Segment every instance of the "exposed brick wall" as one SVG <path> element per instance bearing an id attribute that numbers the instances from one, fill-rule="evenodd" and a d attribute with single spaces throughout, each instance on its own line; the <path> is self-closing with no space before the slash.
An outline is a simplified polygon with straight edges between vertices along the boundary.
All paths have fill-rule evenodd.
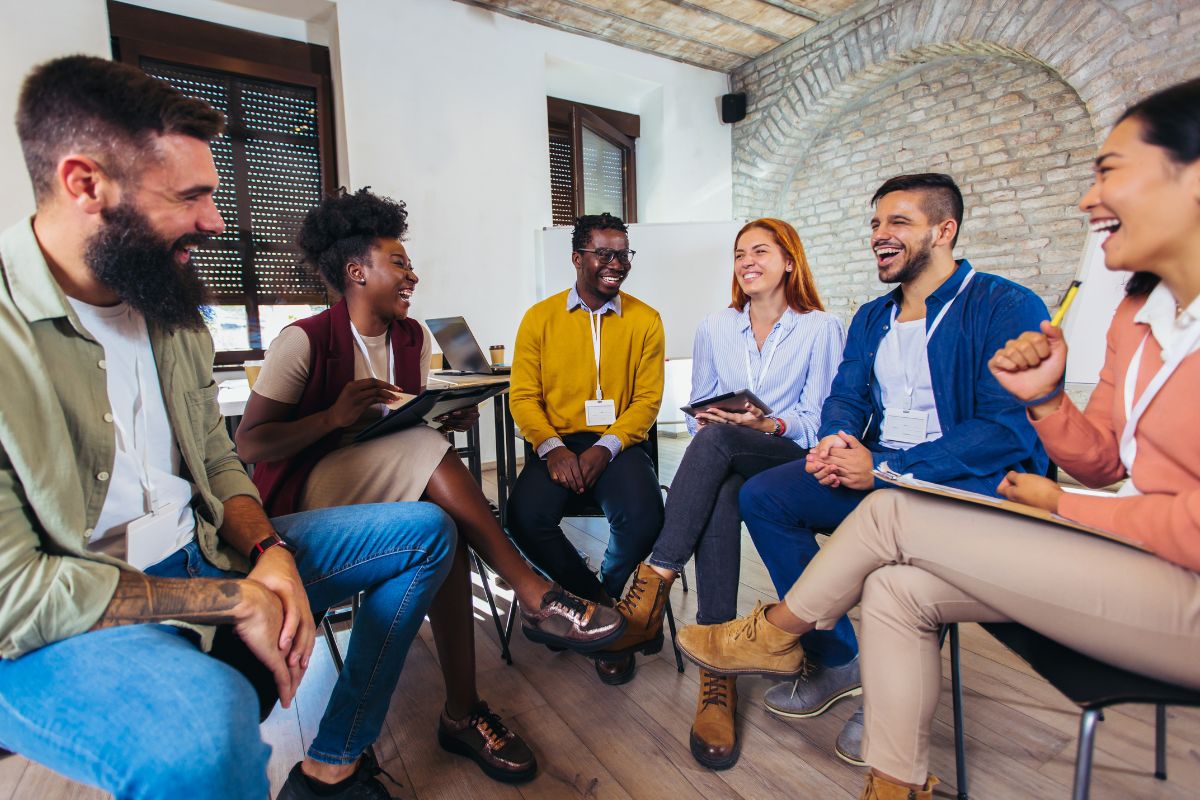
<path id="1" fill-rule="evenodd" d="M 734 72 L 733 86 L 749 95 L 748 117 L 734 128 L 734 211 L 737 216 L 778 216 L 795 223 L 808 244 L 821 289 L 835 311 L 847 317 L 853 305 L 880 292 L 866 247 L 867 200 L 877 184 L 893 172 L 936 168 L 956 175 L 967 194 L 968 214 L 959 250 L 981 267 L 1017 278 L 1052 302 L 1069 281 L 1084 243 L 1085 229 L 1072 208 L 1088 178 L 1088 160 L 1122 107 L 1146 93 L 1200 73 L 1200 4 L 1189 0 L 866 0 Z"/>

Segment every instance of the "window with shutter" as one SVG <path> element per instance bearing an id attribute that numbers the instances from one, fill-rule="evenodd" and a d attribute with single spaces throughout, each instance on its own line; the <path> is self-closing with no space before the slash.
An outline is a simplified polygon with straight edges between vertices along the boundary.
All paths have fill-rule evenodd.
<path id="1" fill-rule="evenodd" d="M 572 225 L 578 215 L 608 212 L 621 217 L 627 222 L 636 222 L 635 161 L 635 143 L 640 131 L 639 116 L 548 97 L 548 105 L 552 216 L 554 225 Z"/>
<path id="2" fill-rule="evenodd" d="M 325 308 L 329 301 L 323 282 L 302 263 L 294 238 L 305 214 L 336 184 L 333 176 L 332 137 L 327 49 L 109 2 L 115 55 L 190 95 L 203 99 L 226 115 L 226 132 L 211 144 L 220 182 L 215 200 L 225 222 L 226 232 L 192 255 L 213 301 L 207 313 L 221 365 L 259 357 L 285 324 Z"/>

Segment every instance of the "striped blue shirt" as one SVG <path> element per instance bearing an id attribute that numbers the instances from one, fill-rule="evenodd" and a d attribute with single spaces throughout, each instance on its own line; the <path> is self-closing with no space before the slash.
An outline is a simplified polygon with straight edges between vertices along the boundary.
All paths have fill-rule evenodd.
<path id="1" fill-rule="evenodd" d="M 788 308 L 768 335 L 760 352 L 755 342 L 747 303 L 744 311 L 728 308 L 707 317 L 698 328 L 693 347 L 691 402 L 726 393 L 749 388 L 786 424 L 786 437 L 807 448 L 816 445 L 822 407 L 842 357 L 845 334 L 841 322 L 831 314 L 816 310 L 801 314 Z M 698 428 L 695 418 L 688 416 L 686 421 L 690 432 L 694 434 Z"/>

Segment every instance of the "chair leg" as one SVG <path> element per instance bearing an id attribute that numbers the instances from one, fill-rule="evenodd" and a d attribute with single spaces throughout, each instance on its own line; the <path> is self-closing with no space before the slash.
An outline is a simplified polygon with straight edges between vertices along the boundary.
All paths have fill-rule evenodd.
<path id="1" fill-rule="evenodd" d="M 1155 754 L 1155 767 L 1154 778 L 1161 780 L 1167 780 L 1167 772 L 1166 744 L 1167 732 L 1167 717 L 1165 704 L 1159 703 L 1156 707 L 1156 731 Z"/>
<path id="2" fill-rule="evenodd" d="M 1081 720 L 1073 790 L 1072 796 L 1073 800 L 1088 800 L 1094 745 L 1094 738 L 1096 726 L 1099 719 L 1099 709 L 1086 709 L 1083 714 Z"/>
<path id="3" fill-rule="evenodd" d="M 676 663 L 677 670 L 681 675 L 684 671 L 684 664 L 679 646 L 676 637 L 676 625 L 669 596 L 665 608 L 665 612 L 672 640 L 672 645 Z"/>
<path id="4" fill-rule="evenodd" d="M 501 621 L 500 616 L 490 584 L 488 568 L 479 555 L 472 549 L 470 553 L 481 581 L 486 598 L 488 602 L 500 644 L 501 657 L 509 666 L 513 663 L 509 647 L 509 643 L 505 628 Z"/>
<path id="5" fill-rule="evenodd" d="M 335 666 L 336 673 L 341 673 L 343 666 L 343 661 L 336 641 L 329 613 L 322 618 L 321 627 L 326 640 L 329 652 Z"/>
<path id="6" fill-rule="evenodd" d="M 955 753 L 957 792 L 957 800 L 968 800 L 969 793 L 965 749 L 965 738 L 960 653 L 959 630 L 955 622 L 946 626 L 949 632 L 951 664 L 952 696 L 955 733 Z"/>
<path id="7" fill-rule="evenodd" d="M 689 593 L 689 586 L 685 570 L 681 570 L 679 574 L 680 579 L 683 593 Z"/>

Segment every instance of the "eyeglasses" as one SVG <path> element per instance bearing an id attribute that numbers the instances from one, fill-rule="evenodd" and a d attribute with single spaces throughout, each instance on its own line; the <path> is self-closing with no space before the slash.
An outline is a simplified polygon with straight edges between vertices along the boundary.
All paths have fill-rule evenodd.
<path id="1" fill-rule="evenodd" d="M 593 253 L 602 265 L 610 264 L 614 259 L 618 260 L 621 264 L 628 266 L 637 252 L 631 249 L 617 250 L 606 248 L 589 249 L 579 248 L 577 252 L 584 252 Z"/>

